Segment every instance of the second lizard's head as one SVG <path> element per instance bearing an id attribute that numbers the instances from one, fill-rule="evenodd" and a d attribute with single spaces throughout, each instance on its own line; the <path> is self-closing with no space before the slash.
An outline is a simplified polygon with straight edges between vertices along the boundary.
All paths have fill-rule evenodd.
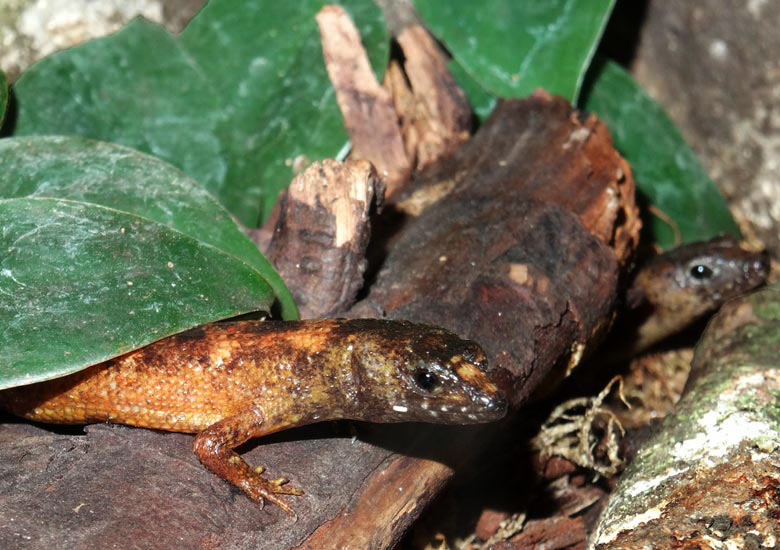
<path id="1" fill-rule="evenodd" d="M 744 250 L 732 237 L 722 236 L 706 241 L 690 243 L 676 248 L 651 260 L 640 270 L 632 287 L 629 291 L 629 300 L 638 303 L 645 298 L 654 308 L 681 316 L 680 327 L 705 313 L 715 310 L 723 303 L 764 283 L 769 275 L 769 263 L 766 253 Z"/>
<path id="2" fill-rule="evenodd" d="M 486 373 L 487 361 L 484 353 L 478 344 L 461 338 L 447 330 L 427 325 L 401 321 L 363 319 L 348 321 L 351 344 L 354 402 L 359 404 L 359 410 L 354 411 L 354 418 L 385 422 L 416 421 L 453 424 L 467 424 L 494 421 L 506 414 L 506 401 Z"/>

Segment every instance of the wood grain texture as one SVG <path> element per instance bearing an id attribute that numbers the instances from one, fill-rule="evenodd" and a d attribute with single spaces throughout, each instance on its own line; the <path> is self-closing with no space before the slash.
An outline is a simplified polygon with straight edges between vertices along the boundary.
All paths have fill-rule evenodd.
<path id="1" fill-rule="evenodd" d="M 375 167 L 387 186 L 387 195 L 391 196 L 408 178 L 412 168 L 406 154 L 397 121 L 397 115 L 389 92 L 379 84 L 372 70 L 358 32 L 351 20 L 341 6 L 332 5 L 323 7 L 316 17 L 322 39 L 323 54 L 330 79 L 336 91 L 336 96 L 352 146 L 350 158 L 369 160 Z"/>
<path id="2" fill-rule="evenodd" d="M 411 25 L 404 28 L 396 38 L 404 56 L 403 69 L 400 62 L 392 61 L 385 76 L 384 84 L 391 92 L 399 120 L 407 156 L 418 171 L 453 153 L 468 139 L 471 126 L 471 110 L 466 97 L 447 68 L 448 58 L 424 28 L 419 25 Z"/>
<path id="3" fill-rule="evenodd" d="M 370 213 L 374 205 L 382 202 L 384 187 L 371 164 L 366 161 L 347 161 L 343 163 L 328 159 L 313 164 L 295 178 L 288 189 L 282 193 L 277 206 L 273 233 L 266 253 L 292 292 L 298 306 L 302 318 L 322 318 L 342 312 L 353 304 L 363 284 L 363 275 L 366 267 L 365 254 L 371 234 Z"/>

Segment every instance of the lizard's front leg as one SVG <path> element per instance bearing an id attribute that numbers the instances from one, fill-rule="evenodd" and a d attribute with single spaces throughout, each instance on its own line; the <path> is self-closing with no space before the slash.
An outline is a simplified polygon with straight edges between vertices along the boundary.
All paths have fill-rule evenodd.
<path id="1" fill-rule="evenodd" d="M 262 503 L 264 499 L 278 506 L 292 517 L 297 517 L 289 504 L 276 495 L 280 494 L 303 495 L 303 490 L 286 485 L 287 479 L 267 480 L 261 476 L 262 468 L 252 469 L 233 449 L 251 438 L 258 437 L 281 429 L 281 427 L 269 425 L 265 422 L 262 413 L 256 409 L 250 409 L 234 415 L 227 417 L 213 424 L 198 434 L 193 441 L 193 451 L 201 462 L 215 474 L 239 487 L 252 499 Z"/>

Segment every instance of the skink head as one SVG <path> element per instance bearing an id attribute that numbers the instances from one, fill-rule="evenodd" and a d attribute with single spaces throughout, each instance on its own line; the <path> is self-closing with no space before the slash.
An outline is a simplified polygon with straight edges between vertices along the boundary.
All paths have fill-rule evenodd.
<path id="1" fill-rule="evenodd" d="M 356 320 L 362 326 L 356 333 L 353 360 L 353 369 L 359 382 L 359 400 L 362 410 L 358 412 L 361 419 L 380 421 L 418 421 L 454 424 L 480 423 L 499 419 L 506 414 L 506 401 L 486 374 L 487 361 L 484 352 L 476 343 L 464 340 L 445 329 L 402 321 Z"/>
<path id="2" fill-rule="evenodd" d="M 763 284 L 769 273 L 769 262 L 766 254 L 746 251 L 731 237 L 718 237 L 709 241 L 693 243 L 679 247 L 652 260 L 637 276 L 637 282 L 652 305 L 669 310 L 688 310 L 693 315 L 698 315 L 714 310 L 727 300 Z"/>

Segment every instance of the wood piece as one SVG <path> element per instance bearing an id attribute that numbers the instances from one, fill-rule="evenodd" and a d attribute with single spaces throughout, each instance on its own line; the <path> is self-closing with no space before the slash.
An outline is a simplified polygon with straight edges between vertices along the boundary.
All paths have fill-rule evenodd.
<path id="1" fill-rule="evenodd" d="M 268 256 L 292 292 L 303 319 L 332 316 L 350 307 L 363 284 L 363 275 L 366 266 L 365 255 L 371 232 L 369 214 L 374 202 L 381 203 L 383 188 L 372 166 L 366 161 L 349 161 L 342 163 L 328 159 L 314 164 L 295 177 L 290 186 L 280 197 L 276 227 L 267 251 Z"/>
<path id="2" fill-rule="evenodd" d="M 576 112 L 564 100 L 540 93 L 528 100 L 503 102 L 474 138 L 445 163 L 440 163 L 423 173 L 401 197 L 405 202 L 446 185 L 450 187 L 408 218 L 392 245 L 368 297 L 351 310 L 350 315 L 378 314 L 440 324 L 479 341 L 486 348 L 497 380 L 502 383 L 516 407 L 527 401 L 541 385 L 572 368 L 605 327 L 615 297 L 617 274 L 616 250 L 628 257 L 638 229 L 633 201 L 633 181 L 605 131 L 595 119 L 587 119 L 585 132 Z M 339 532 L 346 525 L 354 526 L 349 543 L 358 548 L 387 548 L 398 538 L 394 531 L 376 530 L 396 510 L 411 511 L 394 528 L 404 527 L 447 479 L 438 463 L 411 461 L 387 483 L 371 483 L 372 494 L 395 493 L 400 479 L 405 490 L 388 504 L 376 502 L 369 508 L 345 510 L 337 522 L 325 523 L 306 544 L 323 549 L 338 548 Z M 486 426 L 479 430 L 443 441 L 423 426 L 419 431 L 443 455 L 455 460 L 486 446 L 488 440 L 502 426 Z M 364 485 L 352 499 L 356 503 L 363 498 Z M 595 203 L 608 210 L 595 216 Z M 626 230 L 617 238 L 620 222 Z M 611 220 L 615 227 L 608 228 L 604 220 Z"/>
<path id="3" fill-rule="evenodd" d="M 335 423 L 310 426 L 247 443 L 241 455 L 253 464 L 262 464 L 273 477 L 285 476 L 306 488 L 306 494 L 295 499 L 298 521 L 291 520 L 280 508 L 259 505 L 204 468 L 192 452 L 192 436 L 112 425 L 88 425 L 83 436 L 74 427 L 37 426 L 2 416 L 0 436 L 0 548 L 127 548 L 130 540 L 135 548 L 150 550 L 221 548 L 235 550 L 253 548 L 284 550 L 296 546 L 304 536 L 348 506 L 355 489 L 350 479 L 364 480 L 385 463 L 391 451 L 364 440 L 387 440 L 385 432 L 372 426 Z M 394 449 L 409 452 L 402 444 Z M 406 440 L 414 435 L 407 429 Z"/>
<path id="4" fill-rule="evenodd" d="M 497 543 L 491 546 L 489 550 L 536 550 L 541 547 L 550 550 L 584 550 L 586 533 L 582 518 L 575 518 L 558 517 L 546 519 L 531 520 L 525 525 L 523 532 L 513 537 L 508 541 Z"/>
<path id="5" fill-rule="evenodd" d="M 777 496 L 780 492 L 780 426 L 777 415 L 777 396 L 780 392 L 780 370 L 777 365 L 780 322 L 780 289 L 769 288 L 742 299 L 727 303 L 710 323 L 696 348 L 690 377 L 684 394 L 673 413 L 666 417 L 656 435 L 643 447 L 621 478 L 600 519 L 589 547 L 598 550 L 634 549 L 643 547 L 666 548 L 678 543 L 686 548 L 746 548 L 772 547 L 780 535 Z"/>
<path id="6" fill-rule="evenodd" d="M 586 231 L 577 218 L 557 205 L 533 200 L 512 201 L 505 195 L 466 196 L 455 192 L 412 222 L 396 244 L 368 297 L 381 306 L 388 316 L 448 326 L 455 332 L 480 342 L 487 352 L 491 365 L 513 404 L 520 407 L 550 375 L 559 378 L 577 365 L 598 323 L 609 315 L 615 296 L 617 266 L 610 250 Z"/>
<path id="7" fill-rule="evenodd" d="M 559 205 L 576 215 L 594 236 L 612 247 L 621 265 L 630 258 L 636 246 L 641 225 L 635 198 L 635 188 L 629 165 L 615 150 L 606 126 L 592 115 L 581 121 L 581 114 L 571 108 L 568 102 L 539 90 L 528 101 L 506 100 L 500 102 L 479 130 L 479 141 L 473 139 L 463 147 L 452 161 L 438 164 L 414 179 L 394 202 L 406 213 L 416 215 L 443 196 L 463 189 L 472 188 L 475 193 L 489 194 L 500 188 L 503 193 L 523 193 L 517 200 L 533 198 Z"/>
<path id="8" fill-rule="evenodd" d="M 493 537 L 499 529 L 502 522 L 506 521 L 510 516 L 509 512 L 487 509 L 482 511 L 474 529 L 474 535 L 479 539 L 486 541 Z"/>
<path id="9" fill-rule="evenodd" d="M 385 85 L 392 94 L 400 122 L 407 155 L 416 170 L 420 170 L 457 150 L 468 138 L 471 125 L 471 109 L 464 93 L 457 85 L 447 65 L 447 57 L 426 30 L 421 25 L 408 25 L 396 37 L 404 55 L 404 72 L 396 61 L 392 62 L 385 77 Z"/>
<path id="10" fill-rule="evenodd" d="M 383 311 L 389 316 L 416 318 L 428 322 L 451 321 L 453 329 L 479 341 L 490 352 L 492 365 L 508 370 L 513 400 L 518 406 L 547 374 L 537 364 L 572 368 L 602 330 L 614 300 L 615 260 L 627 261 L 637 241 L 640 226 L 630 171 L 617 153 L 603 124 L 590 116 L 583 123 L 567 101 L 539 92 L 526 101 L 502 101 L 473 138 L 453 157 L 420 174 L 403 192 L 396 207 L 413 215 L 395 241 L 367 301 L 359 307 Z M 546 334 L 560 345 L 544 342 Z"/>
<path id="11" fill-rule="evenodd" d="M 452 474 L 452 469 L 439 462 L 396 455 L 368 478 L 358 492 L 359 496 L 353 503 L 348 514 L 341 514 L 312 534 L 298 549 L 305 550 L 356 548 L 393 548 L 413 521 L 418 517 L 424 504 L 437 493 Z M 429 496 L 424 499 L 398 499 L 397 495 L 408 491 Z M 375 510 L 381 510 L 381 516 L 376 515 Z M 414 476 L 415 471 L 425 475 Z"/>
<path id="12" fill-rule="evenodd" d="M 397 116 L 389 92 L 377 82 L 360 39 L 359 33 L 341 6 L 323 6 L 316 18 L 320 31 L 325 62 L 330 79 L 336 91 L 337 99 L 352 146 L 350 158 L 369 160 L 376 168 L 379 175 L 384 178 L 387 188 L 387 195 L 392 196 L 409 177 L 412 168 L 407 158 L 397 121 Z"/>

